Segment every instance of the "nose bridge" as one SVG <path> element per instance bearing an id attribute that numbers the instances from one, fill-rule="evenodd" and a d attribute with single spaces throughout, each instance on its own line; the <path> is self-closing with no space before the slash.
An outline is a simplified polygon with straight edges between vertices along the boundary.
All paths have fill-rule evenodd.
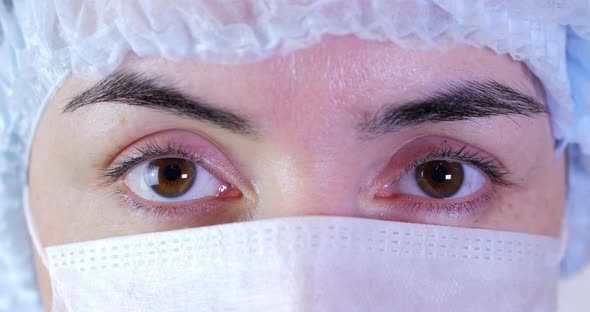
<path id="1" fill-rule="evenodd" d="M 266 143 L 257 156 L 263 159 L 258 169 L 258 209 L 257 218 L 267 218 L 310 215 L 326 215 L 353 216 L 357 210 L 357 198 L 358 190 L 354 188 L 356 181 L 354 170 L 343 170 L 345 163 L 351 161 L 346 152 L 354 148 L 354 130 L 350 125 L 354 123 L 354 118 L 345 108 L 345 102 L 340 100 L 343 93 L 330 87 L 334 83 L 327 77 L 325 71 L 331 72 L 337 69 L 329 68 L 320 70 L 317 66 L 306 66 L 313 60 L 308 58 L 291 57 L 288 64 L 278 64 L 270 76 L 291 77 L 278 80 L 290 82 L 282 85 L 276 83 L 276 78 L 269 83 L 272 99 L 277 105 L 271 105 L 271 112 L 260 112 L 270 117 L 264 121 L 265 129 L 273 129 L 265 133 L 264 139 Z"/>
<path id="2" fill-rule="evenodd" d="M 305 158 L 285 156 L 265 164 L 261 182 L 258 186 L 259 199 L 257 219 L 294 216 L 317 215 L 355 216 L 357 209 L 357 198 L 358 190 L 354 188 L 355 180 L 350 173 L 342 170 L 342 166 L 335 157 L 324 157 L 318 156 Z"/>

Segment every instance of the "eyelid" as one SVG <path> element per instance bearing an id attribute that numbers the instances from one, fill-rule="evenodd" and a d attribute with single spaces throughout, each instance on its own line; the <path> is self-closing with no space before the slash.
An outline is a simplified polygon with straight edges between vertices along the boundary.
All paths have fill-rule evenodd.
<path id="1" fill-rule="evenodd" d="M 105 185 L 110 185 L 119 181 L 128 172 L 142 162 L 165 157 L 175 157 L 188 159 L 198 165 L 225 181 L 245 191 L 246 189 L 250 189 L 249 185 L 236 169 L 218 146 L 198 134 L 191 131 L 180 129 L 173 129 L 171 130 L 165 130 L 142 137 L 129 145 L 116 156 L 110 165 L 101 171 L 101 177 Z"/>
<path id="2" fill-rule="evenodd" d="M 482 150 L 474 146 L 454 140 L 449 138 L 436 136 L 427 136 L 418 138 L 406 144 L 395 153 L 371 184 L 369 188 L 374 193 L 386 184 L 397 183 L 406 174 L 422 163 L 432 160 L 452 160 L 471 165 L 480 170 L 487 176 L 494 185 L 499 186 L 514 186 L 513 182 L 509 180 L 510 172 L 497 158 Z"/>
<path id="3" fill-rule="evenodd" d="M 421 136 L 405 144 L 394 153 L 368 186 L 367 192 L 363 192 L 363 211 L 367 217 L 413 223 L 434 224 L 450 226 L 463 226 L 475 222 L 491 211 L 504 186 L 514 186 L 511 180 L 511 173 L 498 158 L 476 146 L 452 139 L 439 136 Z M 488 180 L 486 184 L 476 192 L 459 198 L 446 199 L 431 198 L 405 194 L 395 189 L 399 184 L 400 179 L 410 172 L 419 164 L 428 160 L 440 160 L 441 158 L 470 165 L 482 171 Z M 493 183 L 487 172 L 481 168 L 482 163 L 487 164 L 498 172 L 499 183 Z M 399 183 L 393 187 L 395 191 L 382 197 L 378 195 L 383 189 L 385 184 Z"/>
<path id="4" fill-rule="evenodd" d="M 114 163 L 114 165 L 107 169 L 102 175 L 112 183 L 113 183 L 124 176 L 133 169 L 143 163 L 160 158 L 170 157 L 187 159 L 193 162 L 194 164 L 202 167 L 209 171 L 212 171 L 210 167 L 204 159 L 200 156 L 186 151 L 182 145 L 174 145 L 172 142 L 165 146 L 160 146 L 152 142 L 148 142 L 143 146 L 139 146 L 135 147 L 136 155 L 130 155 Z"/>
<path id="5" fill-rule="evenodd" d="M 480 151 L 466 145 L 464 145 L 458 149 L 454 149 L 451 147 L 442 148 L 431 152 L 421 158 L 417 159 L 405 168 L 404 172 L 396 178 L 395 182 L 399 181 L 403 176 L 413 170 L 419 165 L 429 161 L 440 160 L 446 160 L 457 161 L 474 167 L 486 174 L 487 176 L 493 184 L 501 186 L 510 186 L 513 184 L 504 177 L 510 173 L 506 170 L 492 158 L 489 156 L 482 156 Z"/>

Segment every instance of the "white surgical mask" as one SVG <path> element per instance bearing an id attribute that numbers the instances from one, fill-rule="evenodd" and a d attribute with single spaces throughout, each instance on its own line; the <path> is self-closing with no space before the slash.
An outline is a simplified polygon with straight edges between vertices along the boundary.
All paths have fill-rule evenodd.
<path id="1" fill-rule="evenodd" d="M 549 237 L 514 233 L 341 217 L 293 217 L 213 226 L 112 238 L 50 247 L 46 248 L 53 293 L 53 311 L 367 311 L 555 311 L 557 287 L 560 241 Z"/>

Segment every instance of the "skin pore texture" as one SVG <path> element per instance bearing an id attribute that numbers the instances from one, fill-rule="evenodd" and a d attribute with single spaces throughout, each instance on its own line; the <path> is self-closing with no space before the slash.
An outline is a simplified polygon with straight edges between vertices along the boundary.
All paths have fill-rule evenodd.
<path id="1" fill-rule="evenodd" d="M 97 83 L 73 76 L 66 80 L 42 116 L 33 144 L 30 167 L 30 201 L 34 223 L 43 247 L 116 236 L 268 218 L 309 215 L 334 215 L 521 232 L 559 237 L 566 192 L 564 154 L 555 155 L 549 115 L 542 112 L 503 114 L 449 121 L 422 122 L 366 133 L 380 112 L 423 100 L 454 87 L 461 94 L 461 87 L 474 82 L 495 82 L 515 90 L 545 107 L 545 96 L 539 83 L 523 64 L 489 50 L 458 46 L 448 51 L 419 51 L 402 49 L 392 44 L 359 40 L 354 37 L 325 37 L 322 42 L 310 48 L 251 64 L 229 65 L 211 64 L 192 58 L 176 63 L 156 57 L 141 58 L 130 55 L 121 67 L 121 71 L 175 90 L 191 99 L 239 117 L 247 129 L 238 129 L 168 111 L 125 104 L 121 101 L 101 101 L 65 111 L 65 107 L 77 96 Z M 133 193 L 124 176 L 138 166 L 129 166 L 122 177 L 117 177 L 113 168 L 139 154 L 159 149 L 176 158 L 200 157 L 215 179 L 210 180 L 227 189 L 216 199 L 214 193 L 180 203 L 149 201 Z M 413 164 L 432 159 L 445 159 L 470 166 L 464 182 L 469 189 L 457 198 L 431 198 L 415 192 Z M 51 306 L 50 286 L 46 269 L 37 263 L 45 307 Z M 492 92 L 491 84 L 485 84 L 480 93 Z"/>

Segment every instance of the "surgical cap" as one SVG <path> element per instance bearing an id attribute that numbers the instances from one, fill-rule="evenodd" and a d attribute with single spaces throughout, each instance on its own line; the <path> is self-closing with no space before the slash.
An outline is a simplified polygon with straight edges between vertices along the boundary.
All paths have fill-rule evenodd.
<path id="1" fill-rule="evenodd" d="M 388 41 L 405 48 L 443 50 L 458 44 L 491 49 L 499 54 L 509 54 L 513 59 L 524 62 L 543 84 L 551 111 L 552 124 L 558 153 L 566 146 L 569 160 L 567 223 L 568 245 L 562 268 L 564 275 L 573 272 L 590 258 L 590 208 L 586 196 L 590 196 L 590 59 L 590 2 L 583 0 L 345 0 L 264 0 L 258 1 L 208 0 L 131 0 L 127 1 L 81 0 L 1 0 L 0 8 L 0 311 L 34 311 L 40 308 L 33 267 L 33 259 L 23 209 L 23 198 L 29 151 L 36 123 L 45 105 L 66 78 L 74 74 L 97 79 L 111 73 L 129 52 L 141 56 L 157 55 L 174 61 L 191 55 L 216 64 L 256 62 L 275 55 L 281 55 L 319 43 L 323 35 L 354 35 L 362 39 Z"/>

